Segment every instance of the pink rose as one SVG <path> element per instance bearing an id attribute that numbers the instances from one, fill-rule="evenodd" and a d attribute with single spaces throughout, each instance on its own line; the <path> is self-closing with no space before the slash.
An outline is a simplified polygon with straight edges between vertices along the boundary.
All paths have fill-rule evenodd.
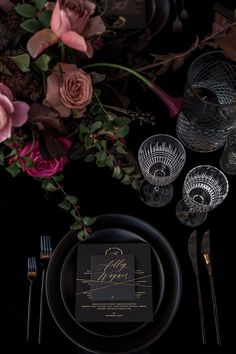
<path id="1" fill-rule="evenodd" d="M 18 156 L 24 157 L 25 155 L 33 160 L 34 164 L 35 165 L 31 168 L 26 167 L 22 169 L 30 176 L 41 178 L 49 178 L 58 173 L 63 171 L 65 164 L 69 162 L 69 161 L 66 155 L 63 156 L 59 159 L 45 160 L 40 153 L 39 147 L 39 143 L 40 142 L 36 141 L 33 147 L 31 142 L 27 143 Z M 68 150 L 72 144 L 70 140 L 66 138 L 58 138 L 57 140 Z"/>
<path id="2" fill-rule="evenodd" d="M 13 101 L 13 96 L 11 91 L 8 87 L 1 83 L 0 84 L 0 143 L 11 137 L 12 133 L 12 127 L 19 127 L 23 125 L 27 121 L 29 108 L 28 104 L 18 101 Z"/>
<path id="3" fill-rule="evenodd" d="M 57 1 L 54 7 L 51 2 L 45 4 L 46 9 L 53 9 L 51 20 L 51 29 L 45 28 L 35 33 L 28 41 L 27 46 L 28 51 L 33 58 L 35 58 L 48 47 L 60 41 L 61 41 L 66 45 L 74 49 L 85 53 L 88 57 L 92 57 L 93 53 L 93 48 L 89 40 L 94 36 L 102 34 L 105 30 L 104 24 L 100 16 L 91 16 L 94 12 L 96 7 L 94 3 L 88 0 L 57 0 Z"/>
<path id="4" fill-rule="evenodd" d="M 103 22 L 100 16 L 91 17 L 95 10 L 96 5 L 92 2 L 87 0 L 57 0 L 55 7 L 52 14 L 51 23 L 51 30 L 67 45 L 72 48 L 86 53 L 88 57 L 91 57 L 93 53 L 93 49 L 90 43 L 85 40 L 91 37 L 91 36 L 100 34 L 105 31 L 105 27 Z"/>
<path id="5" fill-rule="evenodd" d="M 59 71 L 58 65 L 55 66 L 51 75 L 47 79 L 47 91 L 45 100 L 43 102 L 44 105 L 49 106 L 53 108 L 59 113 L 61 117 L 68 117 L 72 113 L 71 109 L 76 110 L 76 117 L 81 117 L 85 111 L 87 105 L 91 103 L 93 90 L 92 85 L 91 77 L 85 72 L 81 69 L 78 69 L 74 64 L 69 64 L 61 63 L 60 65 L 62 72 L 63 76 L 59 79 L 58 73 Z"/>

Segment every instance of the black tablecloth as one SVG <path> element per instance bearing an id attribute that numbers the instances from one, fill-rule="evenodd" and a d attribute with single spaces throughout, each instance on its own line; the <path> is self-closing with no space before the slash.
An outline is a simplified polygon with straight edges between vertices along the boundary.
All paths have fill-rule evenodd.
<path id="1" fill-rule="evenodd" d="M 111 176 L 109 169 L 100 169 L 91 164 L 73 162 L 65 168 L 65 188 L 69 193 L 78 195 L 82 215 L 94 216 L 109 213 L 118 213 L 134 215 L 152 224 L 165 236 L 173 248 L 179 260 L 183 278 L 183 291 L 180 306 L 176 316 L 167 332 L 149 349 L 150 353 L 168 354 L 175 353 L 232 353 L 235 347 L 233 324 L 235 305 L 235 296 L 233 291 L 234 267 L 235 210 L 236 190 L 236 176 L 228 176 L 229 184 L 229 194 L 223 203 L 217 208 L 209 213 L 207 220 L 198 230 L 199 239 L 209 227 L 211 233 L 212 263 L 222 339 L 222 347 L 216 346 L 216 339 L 210 289 L 207 273 L 199 253 L 199 262 L 206 327 L 207 345 L 201 345 L 201 336 L 196 285 L 193 271 L 187 252 L 187 240 L 192 230 L 180 224 L 175 215 L 175 208 L 182 195 L 182 186 L 185 175 L 193 167 L 199 164 L 209 164 L 219 167 L 219 159 L 222 149 L 209 154 L 200 154 L 186 149 L 187 157 L 186 163 L 180 175 L 174 183 L 174 197 L 168 206 L 159 209 L 151 208 L 142 203 L 137 192 L 130 187 L 122 184 Z M 41 234 L 50 234 L 54 248 L 67 231 L 73 219 L 57 206 L 61 199 L 58 194 L 45 195 L 38 182 L 26 176 L 18 176 L 14 179 L 1 169 L 0 195 L 1 199 L 0 213 L 1 217 L 1 295 L 2 340 L 6 346 L 5 353 L 10 354 L 19 352 L 28 353 L 43 353 L 56 352 L 77 353 L 77 348 L 63 334 L 54 322 L 47 308 L 45 312 L 43 344 L 37 345 L 37 339 L 40 284 L 40 277 L 34 282 L 32 311 L 33 319 L 31 343 L 26 343 L 26 329 L 28 282 L 26 278 L 26 261 L 28 256 L 39 256 L 39 238 Z M 159 99 L 150 92 L 144 91 L 142 87 L 138 87 L 134 95 L 141 108 L 151 111 L 156 115 L 157 125 L 154 127 L 149 125 L 141 126 L 136 122 L 132 123 L 127 143 L 136 157 L 139 145 L 146 137 L 158 133 L 166 133 L 176 136 L 175 130 L 176 120 L 168 117 L 167 111 Z M 192 10 L 191 37 L 187 31 L 174 37 L 170 29 L 171 19 L 165 31 L 156 39 L 153 46 L 158 53 L 158 47 L 183 47 L 194 38 L 194 31 L 203 32 L 199 17 L 193 15 L 197 8 L 205 24 L 204 31 L 210 30 L 210 12 L 204 11 L 204 5 L 208 11 L 212 2 L 195 1 Z M 187 64 L 176 73 L 169 73 L 159 81 L 170 94 L 182 95 Z"/>

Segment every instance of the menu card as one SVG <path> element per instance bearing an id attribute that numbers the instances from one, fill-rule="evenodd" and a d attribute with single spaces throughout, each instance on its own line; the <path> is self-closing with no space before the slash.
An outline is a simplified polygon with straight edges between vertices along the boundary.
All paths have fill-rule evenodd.
<path id="1" fill-rule="evenodd" d="M 78 244 L 77 255 L 76 286 L 76 312 L 75 317 L 78 322 L 153 322 L 152 280 L 151 265 L 151 246 L 147 243 L 100 244 L 82 244 Z"/>

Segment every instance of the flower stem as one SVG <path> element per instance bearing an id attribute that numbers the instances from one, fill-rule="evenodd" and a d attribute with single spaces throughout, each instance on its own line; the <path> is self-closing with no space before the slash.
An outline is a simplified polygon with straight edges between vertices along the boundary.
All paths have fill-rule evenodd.
<path id="1" fill-rule="evenodd" d="M 169 95 L 163 90 L 153 82 L 134 70 L 125 66 L 119 64 L 109 63 L 93 63 L 95 64 L 90 64 L 83 67 L 85 69 L 89 69 L 97 67 L 107 67 L 119 69 L 127 72 L 134 76 L 143 82 L 144 84 L 148 86 L 150 90 L 158 96 L 165 104 L 169 111 L 170 116 L 172 117 L 176 117 L 181 110 L 183 105 L 183 99 L 179 97 L 175 98 Z"/>

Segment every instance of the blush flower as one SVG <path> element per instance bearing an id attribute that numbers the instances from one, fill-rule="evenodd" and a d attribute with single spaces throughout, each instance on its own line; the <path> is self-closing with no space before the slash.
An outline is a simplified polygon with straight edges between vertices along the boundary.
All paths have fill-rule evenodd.
<path id="1" fill-rule="evenodd" d="M 47 79 L 47 91 L 45 100 L 43 102 L 44 105 L 49 106 L 53 108 L 59 113 L 61 117 L 68 117 L 72 112 L 72 110 L 77 113 L 74 115 L 77 117 L 81 117 L 85 111 L 87 105 L 91 103 L 93 90 L 92 85 L 91 77 L 85 72 L 81 69 L 78 69 L 74 64 L 69 64 L 61 63 L 60 68 L 62 73 L 62 77 L 59 77 L 59 65 L 55 66 L 51 75 Z"/>
<path id="2" fill-rule="evenodd" d="M 35 33 L 30 39 L 27 44 L 27 48 L 32 57 L 35 58 L 45 49 L 61 40 L 66 45 L 76 50 L 83 52 L 90 58 L 93 54 L 93 48 L 90 42 L 91 37 L 102 34 L 105 30 L 105 26 L 100 16 L 92 16 L 95 10 L 96 6 L 94 3 L 88 0 L 57 0 L 55 5 L 53 8 L 50 26 L 51 28 L 45 28 Z M 52 8 L 51 3 L 45 7 Z"/>
<path id="3" fill-rule="evenodd" d="M 100 34 L 105 31 L 105 27 L 103 22 L 100 16 L 91 17 L 95 10 L 95 4 L 90 1 L 86 0 L 57 0 L 55 7 L 52 14 L 51 23 L 51 30 L 67 45 L 72 48 L 86 53 L 88 57 L 91 57 L 93 53 L 93 49 L 90 43 L 86 39 L 90 38 L 91 36 Z"/>
<path id="4" fill-rule="evenodd" d="M 19 127 L 23 125 L 27 121 L 28 117 L 29 106 L 25 103 L 20 101 L 14 101 L 12 93 L 10 89 L 4 84 L 0 83 L 0 143 L 11 137 L 12 133 L 12 127 Z"/>
<path id="5" fill-rule="evenodd" d="M 22 157 L 26 156 L 32 159 L 34 165 L 32 168 L 26 167 L 22 168 L 28 175 L 32 177 L 45 178 L 49 178 L 58 173 L 63 171 L 65 164 L 69 162 L 67 156 L 65 155 L 58 159 L 45 160 L 42 156 L 40 152 L 39 146 L 39 142 L 37 140 L 32 148 L 32 142 L 27 143 L 18 156 Z M 65 138 L 58 138 L 58 140 L 63 146 L 67 152 L 70 147 L 72 143 L 69 139 Z"/>

